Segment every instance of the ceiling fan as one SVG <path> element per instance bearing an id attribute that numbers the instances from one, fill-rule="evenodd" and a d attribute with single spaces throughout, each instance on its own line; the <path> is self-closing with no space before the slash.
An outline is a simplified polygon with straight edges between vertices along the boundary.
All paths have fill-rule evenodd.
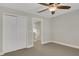
<path id="1" fill-rule="evenodd" d="M 37 3 L 44 6 L 47 6 L 47 8 L 37 12 L 39 13 L 43 12 L 47 10 L 51 11 L 52 16 L 54 13 L 55 15 L 55 11 L 59 9 L 70 9 L 72 7 L 70 6 L 66 6 L 60 3 Z"/>

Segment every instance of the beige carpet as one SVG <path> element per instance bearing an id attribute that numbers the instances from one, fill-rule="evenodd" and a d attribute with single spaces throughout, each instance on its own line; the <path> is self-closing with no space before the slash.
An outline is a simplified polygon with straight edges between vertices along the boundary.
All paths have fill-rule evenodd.
<path id="1" fill-rule="evenodd" d="M 34 46 L 35 45 L 33 48 L 29 48 L 23 49 L 16 51 L 8 53 L 7 53 L 3 56 L 79 56 L 79 49 L 77 49 L 65 46 L 53 43 L 50 43 L 43 45 L 40 44 L 40 41 L 36 42 L 35 42 Z"/>

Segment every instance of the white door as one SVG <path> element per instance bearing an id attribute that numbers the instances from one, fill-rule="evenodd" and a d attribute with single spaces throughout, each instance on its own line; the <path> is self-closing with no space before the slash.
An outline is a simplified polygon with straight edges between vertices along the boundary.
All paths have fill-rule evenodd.
<path id="1" fill-rule="evenodd" d="M 8 15 L 4 15 L 3 20 L 3 52 L 8 52 L 13 51 L 17 49 L 17 43 L 19 42 L 16 42 L 17 38 L 17 17 L 12 16 Z"/>
<path id="2" fill-rule="evenodd" d="M 26 44 L 27 36 L 27 17 L 23 17 L 21 16 L 17 18 L 17 37 L 18 47 L 19 49 L 24 48 L 26 48 Z"/>
<path id="3" fill-rule="evenodd" d="M 14 51 L 20 49 L 26 48 L 26 44 L 27 34 L 26 30 L 27 32 L 27 25 L 26 21 L 27 23 L 27 18 L 25 17 L 18 16 L 18 17 L 7 15 L 6 14 L 3 18 L 3 51 L 4 53 Z"/>

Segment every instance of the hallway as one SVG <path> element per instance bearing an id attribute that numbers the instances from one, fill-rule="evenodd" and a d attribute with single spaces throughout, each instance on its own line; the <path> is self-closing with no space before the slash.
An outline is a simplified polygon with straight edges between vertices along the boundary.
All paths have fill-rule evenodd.
<path id="1" fill-rule="evenodd" d="M 35 46 L 31 48 L 27 48 L 19 50 L 12 52 L 7 53 L 3 56 L 79 56 L 79 49 L 77 49 L 65 46 L 53 43 L 50 43 L 42 45 L 41 46 L 40 41 L 36 41 L 38 42 L 35 42 L 34 46 L 35 44 Z"/>

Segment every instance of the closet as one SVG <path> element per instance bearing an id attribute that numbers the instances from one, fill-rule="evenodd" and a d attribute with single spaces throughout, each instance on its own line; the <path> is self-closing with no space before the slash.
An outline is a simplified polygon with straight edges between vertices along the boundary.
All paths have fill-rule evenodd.
<path id="1" fill-rule="evenodd" d="M 27 34 L 27 17 L 26 16 L 22 16 L 10 14 L 3 14 L 3 51 L 4 53 L 14 51 L 20 49 L 26 48 Z"/>

